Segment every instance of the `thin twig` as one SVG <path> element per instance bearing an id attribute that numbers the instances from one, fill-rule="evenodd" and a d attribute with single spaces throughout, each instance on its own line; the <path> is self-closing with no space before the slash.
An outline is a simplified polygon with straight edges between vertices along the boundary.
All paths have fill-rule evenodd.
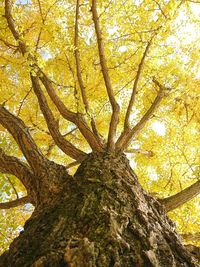
<path id="1" fill-rule="evenodd" d="M 43 17 L 43 14 L 41 5 L 40 0 L 37 0 L 39 8 L 40 14 L 43 24 L 44 24 L 45 21 Z"/>
<path id="2" fill-rule="evenodd" d="M 23 106 L 26 99 L 29 95 L 32 90 L 32 87 L 26 94 L 22 100 L 21 99 L 20 104 L 17 114 L 17 116 L 19 116 L 21 111 L 22 107 Z"/>
<path id="3" fill-rule="evenodd" d="M 155 154 L 151 151 L 147 151 L 139 149 L 135 149 L 131 148 L 126 150 L 123 152 L 128 153 L 132 153 L 145 155 L 149 157 L 153 157 L 154 155 Z"/>
<path id="4" fill-rule="evenodd" d="M 13 182 L 12 181 L 9 176 L 5 177 L 7 178 L 10 184 L 14 191 L 17 198 L 18 199 L 19 199 L 19 195 L 15 187 Z"/>

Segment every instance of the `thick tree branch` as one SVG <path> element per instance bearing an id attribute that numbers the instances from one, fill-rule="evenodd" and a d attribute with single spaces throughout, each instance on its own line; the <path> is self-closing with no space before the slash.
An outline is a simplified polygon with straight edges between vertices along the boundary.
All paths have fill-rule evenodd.
<path id="1" fill-rule="evenodd" d="M 30 184 L 32 184 L 35 178 L 34 177 L 33 173 L 30 168 L 27 164 L 21 161 L 17 158 L 13 156 L 6 155 L 2 149 L 0 147 L 0 171 L 1 173 L 10 174 L 16 176 L 22 183 L 25 187 L 27 189 L 29 188 Z"/>
<path id="2" fill-rule="evenodd" d="M 12 1 L 10 0 L 5 0 L 5 16 L 7 20 L 8 26 L 13 35 L 13 36 L 18 43 L 19 44 L 19 48 L 22 54 L 24 55 L 26 52 L 26 47 L 25 43 L 21 40 L 20 35 L 16 29 L 14 24 L 14 20 L 11 13 L 12 9 Z"/>
<path id="3" fill-rule="evenodd" d="M 65 153 L 71 157 L 77 160 L 81 161 L 85 158 L 86 154 L 82 151 L 78 149 L 64 138 L 61 134 L 59 130 L 59 126 L 51 110 L 48 105 L 46 98 L 44 95 L 40 86 L 38 77 L 32 76 L 31 74 L 31 79 L 33 88 L 36 95 L 42 112 L 46 121 L 49 131 L 57 146 Z"/>
<path id="4" fill-rule="evenodd" d="M 80 56 L 78 44 L 79 30 L 78 26 L 79 12 L 80 0 L 77 0 L 76 5 L 76 9 L 75 26 L 75 30 L 74 43 L 75 49 L 74 51 L 76 63 L 76 69 L 78 81 L 81 92 L 82 98 L 85 108 L 85 109 L 88 114 L 89 110 L 89 105 L 83 80 L 81 71 Z"/>
<path id="5" fill-rule="evenodd" d="M 28 128 L 21 119 L 17 117 L 12 114 L 5 108 L 1 105 L 0 106 L 0 124 L 8 130 L 15 140 L 23 153 L 32 169 L 35 173 L 39 175 L 41 171 L 43 171 L 44 166 L 47 161 L 47 160 L 41 152 L 30 134 Z"/>
<path id="6" fill-rule="evenodd" d="M 130 116 L 135 99 L 136 94 L 137 92 L 137 88 L 138 84 L 141 74 L 144 65 L 145 59 L 146 57 L 152 42 L 152 39 L 148 42 L 143 55 L 138 67 L 138 68 L 135 80 L 134 81 L 133 88 L 131 96 L 127 110 L 124 123 L 124 129 L 126 128 L 130 128 L 129 123 Z"/>
<path id="7" fill-rule="evenodd" d="M 179 207 L 195 197 L 200 193 L 200 180 L 190 186 L 186 188 L 180 192 L 176 194 L 171 196 L 164 199 L 160 199 L 159 201 L 164 205 L 167 212 L 171 211 Z"/>
<path id="8" fill-rule="evenodd" d="M 91 116 L 91 124 L 92 130 L 96 137 L 98 141 L 101 145 L 103 147 L 104 146 L 104 142 L 103 137 L 99 134 L 95 120 L 93 116 Z"/>
<path id="9" fill-rule="evenodd" d="M 100 59 L 101 69 L 103 76 L 108 96 L 110 102 L 112 107 L 112 113 L 108 137 L 108 149 L 109 151 L 113 151 L 115 147 L 115 138 L 117 127 L 119 120 L 120 107 L 116 101 L 111 83 L 107 65 L 105 55 L 103 42 L 102 37 L 102 35 L 99 23 L 99 18 L 97 12 L 96 4 L 96 0 L 92 0 L 92 12 L 95 29 L 97 40 L 99 56 Z"/>
<path id="10" fill-rule="evenodd" d="M 51 82 L 43 72 L 43 76 L 40 79 L 46 89 L 48 94 L 60 113 L 65 119 L 74 123 L 78 128 L 89 144 L 91 148 L 95 151 L 102 151 L 102 146 L 97 139 L 95 135 L 87 124 L 82 114 L 76 113 L 69 111 L 65 105 L 60 98 L 59 98 L 54 89 Z"/>
<path id="11" fill-rule="evenodd" d="M 68 120 L 72 122 L 78 127 L 80 131 L 87 141 L 92 149 L 95 151 L 102 151 L 102 145 L 99 141 L 98 139 L 87 124 L 82 115 L 69 111 L 67 108 L 55 92 L 53 88 L 51 83 L 47 77 L 38 66 L 35 58 L 30 54 L 29 53 L 29 58 L 30 58 L 35 62 L 32 65 L 38 69 L 40 75 L 42 76 L 41 79 L 51 99 L 58 109 L 63 117 Z M 26 44 L 24 42 L 20 40 L 20 36 L 16 29 L 11 13 L 12 6 L 11 5 L 11 1 L 9 0 L 5 0 L 5 14 L 7 21 L 9 27 L 14 37 L 19 44 L 21 53 L 24 55 L 27 50 L 26 48 Z"/>
<path id="12" fill-rule="evenodd" d="M 85 108 L 86 113 L 91 117 L 91 124 L 93 132 L 96 136 L 100 144 L 102 141 L 98 132 L 96 124 L 93 116 L 90 114 L 89 109 L 89 104 L 87 96 L 85 87 L 82 76 L 81 64 L 80 60 L 79 43 L 79 29 L 78 24 L 79 14 L 80 0 L 77 0 L 76 7 L 75 27 L 75 32 L 74 41 L 75 51 L 74 51 L 76 63 L 76 70 L 78 81 L 79 86 L 81 91 L 82 98 Z"/>
<path id="13" fill-rule="evenodd" d="M 139 122 L 131 129 L 126 128 L 122 133 L 118 140 L 117 139 L 116 148 L 117 152 L 120 152 L 125 150 L 128 146 L 132 138 L 141 131 L 146 124 L 147 122 L 152 116 L 154 112 L 158 107 L 161 101 L 166 94 L 167 90 L 167 88 L 161 85 L 158 81 L 154 79 L 153 81 L 159 88 L 158 94 L 157 95 L 150 107 L 147 111 L 143 116 Z"/>
<path id="14" fill-rule="evenodd" d="M 0 204 L 0 209 L 8 209 L 22 205 L 27 204 L 25 203 L 30 203 L 31 201 L 29 197 L 28 196 L 24 196 L 26 197 L 19 198 L 15 200 L 9 202 L 1 203 Z"/>

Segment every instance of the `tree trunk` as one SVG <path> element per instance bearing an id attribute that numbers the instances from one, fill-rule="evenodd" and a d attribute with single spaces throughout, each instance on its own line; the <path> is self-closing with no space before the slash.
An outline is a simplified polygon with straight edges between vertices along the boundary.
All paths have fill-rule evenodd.
<path id="1" fill-rule="evenodd" d="M 116 157 L 104 153 L 94 154 L 89 155 L 79 167 L 74 177 L 69 178 L 68 183 L 64 183 L 61 192 L 54 197 L 50 194 L 49 201 L 37 206 L 30 219 L 25 223 L 24 230 L 12 243 L 8 252 L 4 253 L 0 258 L 0 267 L 62 267 L 127 267 L 154 266 L 158 267 L 183 266 L 197 266 L 192 261 L 190 254 L 186 251 L 174 229 L 174 225 L 166 215 L 164 210 L 158 201 L 146 194 L 139 184 L 136 176 L 130 167 L 128 161 L 124 155 Z"/>

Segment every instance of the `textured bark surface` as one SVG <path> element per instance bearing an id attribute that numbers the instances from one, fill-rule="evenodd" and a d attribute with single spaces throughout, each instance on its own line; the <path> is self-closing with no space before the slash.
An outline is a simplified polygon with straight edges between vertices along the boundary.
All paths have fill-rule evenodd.
<path id="1" fill-rule="evenodd" d="M 154 266 L 158 267 L 183 266 L 196 266 L 188 252 L 186 251 L 174 229 L 174 225 L 167 217 L 161 205 L 153 198 L 145 194 L 129 164 L 125 156 L 114 157 L 109 154 L 91 154 L 79 167 L 74 177 L 67 176 L 68 183 L 63 183 L 62 190 L 53 197 L 52 192 L 49 196 L 49 202 L 45 201 L 43 205 L 37 206 L 32 216 L 26 223 L 24 229 L 11 245 L 9 251 L 4 253 L 0 258 L 0 267 L 41 267 L 45 266 L 54 267 L 127 267 Z"/>

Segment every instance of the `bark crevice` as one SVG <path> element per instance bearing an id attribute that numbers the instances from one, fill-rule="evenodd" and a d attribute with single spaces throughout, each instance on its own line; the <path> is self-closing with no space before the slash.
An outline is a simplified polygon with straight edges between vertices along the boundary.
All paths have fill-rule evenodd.
<path id="1" fill-rule="evenodd" d="M 130 167 L 127 159 L 122 155 L 117 157 L 113 154 L 99 153 L 93 153 L 88 156 L 79 167 L 74 177 L 69 179 L 59 194 L 55 195 L 54 199 L 41 208 L 37 206 L 32 216 L 26 223 L 23 231 L 11 245 L 9 251 L 4 253 L 0 258 L 0 266 L 15 267 L 29 266 L 36 267 L 40 266 L 95 267 L 129 267 L 155 266 L 159 267 L 174 266 L 197 266 L 190 255 L 185 249 L 175 231 L 174 225 L 166 215 L 165 211 L 158 201 L 147 195 L 141 187 L 134 172 Z"/>

